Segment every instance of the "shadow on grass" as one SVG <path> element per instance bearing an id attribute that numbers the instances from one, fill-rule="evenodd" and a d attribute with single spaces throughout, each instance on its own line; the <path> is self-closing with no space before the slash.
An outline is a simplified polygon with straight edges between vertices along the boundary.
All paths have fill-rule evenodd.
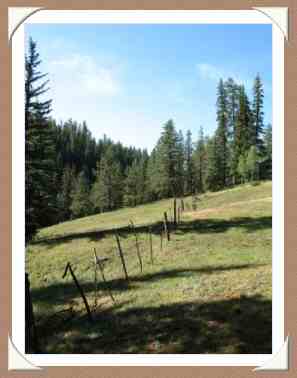
<path id="1" fill-rule="evenodd" d="M 196 274 L 213 274 L 222 271 L 237 270 L 253 268 L 263 266 L 263 264 L 239 264 L 237 265 L 227 265 L 205 266 L 200 268 L 163 270 L 158 272 L 139 275 L 134 275 L 129 277 L 129 283 L 123 278 L 114 279 L 108 281 L 108 285 L 101 281 L 96 284 L 99 291 L 104 292 L 110 290 L 114 293 L 129 290 L 137 290 L 137 283 L 154 282 L 160 280 L 169 279 L 179 277 L 192 276 Z M 33 298 L 33 302 L 43 302 L 54 305 L 55 304 L 66 304 L 79 296 L 77 289 L 73 281 L 62 282 L 38 288 L 32 289 L 31 292 Z M 80 282 L 86 295 L 91 292 L 94 292 L 95 288 L 94 282 L 88 281 L 86 282 Z"/>
<path id="2" fill-rule="evenodd" d="M 54 336 L 42 338 L 42 344 L 47 353 L 104 353 L 108 354 L 129 353 L 182 353 L 186 354 L 205 353 L 271 353 L 272 338 L 271 301 L 264 299 L 260 296 L 243 297 L 202 303 L 198 301 L 166 304 L 159 307 L 136 307 L 122 311 L 121 307 L 104 310 L 95 314 L 95 322 L 90 325 L 84 318 L 73 320 L 54 332 Z M 42 328 L 39 328 L 39 334 L 42 335 Z"/>
<path id="3" fill-rule="evenodd" d="M 258 218 L 248 217 L 235 217 L 227 220 L 223 219 L 215 219 L 211 218 L 207 219 L 198 219 L 190 221 L 184 221 L 174 230 L 172 225 L 169 226 L 173 231 L 179 234 L 191 233 L 195 232 L 203 234 L 214 233 L 222 233 L 227 231 L 231 228 L 242 228 L 249 232 L 266 229 L 272 227 L 272 216 L 263 216 Z M 69 234 L 53 237 L 46 239 L 39 239 L 32 243 L 33 244 L 44 245 L 49 247 L 53 247 L 61 243 L 70 242 L 73 240 L 83 238 L 87 238 L 91 241 L 97 241 L 107 236 L 115 234 L 115 229 L 107 229 L 105 230 L 100 229 L 92 231 Z M 144 233 L 148 232 L 148 227 L 150 226 L 153 234 L 159 235 L 163 227 L 163 222 L 156 222 L 149 225 L 143 225 L 135 226 L 135 233 Z M 127 226 L 116 229 L 122 238 L 129 237 L 133 232 L 129 226 Z"/>
<path id="4" fill-rule="evenodd" d="M 47 238 L 40 238 L 30 243 L 33 245 L 40 245 L 55 246 L 61 243 L 70 242 L 73 240 L 84 238 L 87 238 L 91 241 L 98 241 L 101 239 L 110 235 L 115 235 L 116 230 L 122 238 L 129 237 L 129 235 L 134 233 L 129 225 L 117 228 L 105 229 L 98 228 L 97 230 L 65 234 L 66 235 L 60 235 Z M 163 222 L 160 221 L 144 225 L 135 226 L 135 233 L 147 233 L 150 226 L 153 233 L 159 234 L 163 226 Z"/>
<path id="5" fill-rule="evenodd" d="M 258 218 L 250 217 L 235 217 L 227 220 L 223 219 L 198 219 L 193 221 L 180 223 L 182 224 L 178 227 L 178 232 L 183 233 L 191 232 L 206 233 L 222 233 L 227 231 L 231 228 L 242 228 L 246 230 L 246 232 L 253 232 L 259 230 L 267 229 L 272 227 L 272 217 L 268 216 L 256 217 Z"/>

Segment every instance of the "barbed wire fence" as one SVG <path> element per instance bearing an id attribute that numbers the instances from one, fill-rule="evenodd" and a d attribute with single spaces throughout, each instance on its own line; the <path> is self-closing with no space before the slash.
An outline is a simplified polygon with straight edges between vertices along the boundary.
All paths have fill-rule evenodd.
<path id="1" fill-rule="evenodd" d="M 140 251 L 140 242 L 137 234 L 139 226 L 147 235 L 147 239 L 149 246 L 150 259 L 151 265 L 154 265 L 154 258 L 153 236 L 154 232 L 160 236 L 160 251 L 163 251 L 165 246 L 164 241 L 167 240 L 167 244 L 172 241 L 172 236 L 182 222 L 184 212 L 192 210 L 197 211 L 197 196 L 193 196 L 191 204 L 183 198 L 174 198 L 171 206 L 165 210 L 154 228 L 153 222 L 146 223 L 142 223 L 137 226 L 131 218 L 127 226 L 120 228 L 112 228 L 104 230 L 114 231 L 114 235 L 118 252 L 120 262 L 125 280 L 129 286 L 130 280 L 124 253 L 121 241 L 120 232 L 126 231 L 130 232 L 134 235 L 136 256 L 139 264 L 140 274 L 143 274 L 144 270 L 143 256 Z M 107 258 L 99 257 L 95 247 L 93 253 L 94 285 L 94 308 L 92 312 L 88 299 L 84 292 L 83 288 L 75 274 L 69 261 L 67 263 L 62 278 L 65 278 L 69 271 L 75 286 L 84 303 L 88 319 L 91 324 L 94 321 L 93 312 L 97 308 L 98 296 L 98 267 L 101 275 L 101 280 L 113 304 L 116 305 L 116 300 L 112 291 L 110 283 L 104 272 L 104 263 Z M 30 285 L 29 274 L 26 272 L 26 293 L 25 297 L 26 307 L 26 317 L 25 321 L 26 335 L 26 351 L 38 352 L 39 346 L 37 327 L 34 315 Z M 69 320 L 76 316 L 72 306 L 64 309 L 50 315 L 48 320 L 60 317 L 65 321 L 64 313 L 69 313 Z"/>

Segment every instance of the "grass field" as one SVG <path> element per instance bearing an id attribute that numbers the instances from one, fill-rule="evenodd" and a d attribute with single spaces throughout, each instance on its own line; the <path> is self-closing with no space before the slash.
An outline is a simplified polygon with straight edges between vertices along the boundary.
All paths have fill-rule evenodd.
<path id="1" fill-rule="evenodd" d="M 39 334 L 41 352 L 48 353 L 271 353 L 272 330 L 271 315 L 271 250 L 272 242 L 271 223 L 272 217 L 271 182 L 264 182 L 258 185 L 244 185 L 225 191 L 201 195 L 196 212 L 187 206 L 182 216 L 182 222 L 173 233 L 170 242 L 163 240 L 163 249 L 160 248 L 160 228 L 163 212 L 172 207 L 172 200 L 165 200 L 151 204 L 92 216 L 63 223 L 41 230 L 36 239 L 27 249 L 26 260 L 26 269 L 29 273 L 34 310 Z M 117 303 L 112 302 L 107 289 L 98 276 L 98 299 L 95 307 L 94 263 L 93 252 L 95 246 L 100 257 L 106 258 L 104 273 Z M 67 262 L 70 262 L 77 277 L 83 288 L 93 313 L 94 322 L 89 324 L 84 305 L 70 275 L 62 278 Z M 114 228 L 118 229 L 130 279 L 128 285 L 125 281 L 114 235 Z M 144 266 L 141 274 L 136 253 L 134 234 L 127 226 L 131 218 L 135 224 Z M 147 225 L 152 225 L 154 265 L 150 260 L 150 251 Z M 72 311 L 63 311 L 72 307 Z"/>

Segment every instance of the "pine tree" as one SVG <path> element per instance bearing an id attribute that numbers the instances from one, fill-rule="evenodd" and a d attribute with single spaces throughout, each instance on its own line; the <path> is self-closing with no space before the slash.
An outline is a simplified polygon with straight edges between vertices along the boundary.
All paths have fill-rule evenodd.
<path id="1" fill-rule="evenodd" d="M 144 203 L 145 199 L 145 188 L 146 178 L 145 169 L 145 165 L 144 161 L 137 162 L 136 159 L 128 169 L 127 173 L 127 177 L 125 181 L 124 202 L 125 206 L 135 206 L 139 204 Z"/>
<path id="2" fill-rule="evenodd" d="M 218 186 L 223 187 L 227 185 L 229 176 L 229 156 L 228 137 L 229 133 L 228 128 L 227 100 L 227 96 L 224 84 L 222 79 L 221 79 L 218 86 L 217 107 L 217 118 L 218 126 L 215 134 L 217 150 L 216 152 L 218 157 L 217 161 L 218 167 Z"/>
<path id="3" fill-rule="evenodd" d="M 147 177 L 147 176 L 148 156 L 144 153 L 138 164 L 138 179 L 137 184 L 138 200 L 138 204 L 141 204 L 146 202 L 146 193 L 147 187 L 146 189 Z"/>
<path id="4" fill-rule="evenodd" d="M 176 175 L 177 189 L 174 195 L 175 197 L 178 196 L 183 196 L 184 194 L 185 189 L 186 171 L 187 167 L 186 146 L 182 130 L 179 130 L 178 134 L 177 135 L 177 156 L 176 171 Z"/>
<path id="5" fill-rule="evenodd" d="M 265 157 L 268 159 L 272 160 L 272 127 L 270 123 L 266 128 L 265 131 L 264 135 L 264 139 Z"/>
<path id="6" fill-rule="evenodd" d="M 241 183 L 244 183 L 248 178 L 248 170 L 246 160 L 246 153 L 243 154 L 239 156 L 237 170 L 239 178 L 240 176 Z"/>
<path id="7" fill-rule="evenodd" d="M 227 112 L 228 134 L 228 140 L 229 160 L 228 164 L 231 178 L 231 182 L 234 186 L 235 182 L 237 173 L 237 165 L 238 161 L 235 158 L 236 154 L 235 149 L 234 137 L 236 124 L 236 120 L 239 108 L 239 96 L 240 88 L 232 78 L 229 78 L 225 83 L 225 87 L 227 99 Z"/>
<path id="8" fill-rule="evenodd" d="M 239 154 L 238 156 L 236 145 L 234 140 L 233 139 L 231 143 L 230 141 L 230 155 L 229 160 L 231 181 L 232 185 L 235 185 L 236 183 L 238 174 L 237 169 Z"/>
<path id="9" fill-rule="evenodd" d="M 52 100 L 41 101 L 40 97 L 48 91 L 48 87 L 49 80 L 44 80 L 40 84 L 40 80 L 44 79 L 48 74 L 43 74 L 37 69 L 41 63 L 38 51 L 37 53 L 36 43 L 30 37 L 29 42 L 28 53 L 25 58 L 25 125 L 26 129 L 30 128 L 32 123 L 38 118 L 46 119 L 51 111 L 51 106 Z"/>
<path id="10" fill-rule="evenodd" d="M 91 214 L 92 210 L 90 199 L 90 195 L 88 183 L 86 176 L 84 172 L 80 172 L 78 176 L 75 181 L 73 189 L 71 193 L 71 198 L 72 200 L 70 208 L 71 212 L 71 217 L 74 218 L 84 217 L 85 216 Z"/>
<path id="11" fill-rule="evenodd" d="M 258 180 L 259 178 L 259 157 L 256 146 L 251 146 L 247 154 L 246 161 L 246 168 L 248 175 L 249 179 L 252 181 Z"/>
<path id="12" fill-rule="evenodd" d="M 229 138 L 228 138 L 230 142 L 233 140 L 236 118 L 239 106 L 239 87 L 232 78 L 228 78 L 228 80 L 224 83 L 225 87 L 226 94 L 227 116 L 228 128 L 229 134 Z"/>
<path id="13" fill-rule="evenodd" d="M 250 107 L 248 99 L 243 86 L 241 86 L 239 96 L 239 106 L 238 113 L 236 119 L 234 135 L 234 142 L 232 160 L 232 166 L 237 168 L 240 156 L 244 156 L 250 148 L 251 144 L 251 123 L 252 119 Z"/>
<path id="14" fill-rule="evenodd" d="M 26 242 L 30 241 L 38 228 L 55 222 L 57 216 L 56 189 L 57 185 L 56 174 L 56 156 L 54 135 L 55 129 L 54 123 L 49 121 L 49 116 L 51 109 L 51 100 L 41 101 L 40 97 L 44 95 L 47 91 L 48 80 L 43 80 L 46 75 L 37 70 L 41 62 L 39 55 L 36 49 L 36 43 L 30 38 L 29 43 L 28 53 L 25 58 L 25 154 L 26 176 L 25 184 L 26 200 L 25 216 L 26 220 Z"/>
<path id="15" fill-rule="evenodd" d="M 71 212 L 72 196 L 71 196 L 74 185 L 75 179 L 74 170 L 68 166 L 67 165 L 64 169 L 61 182 L 61 190 L 59 194 L 57 199 L 59 211 L 59 221 L 63 221 L 67 220 L 71 218 Z"/>
<path id="16" fill-rule="evenodd" d="M 263 138 L 262 140 L 264 126 L 263 121 L 264 114 L 263 111 L 263 104 L 264 92 L 262 82 L 259 74 L 258 73 L 254 81 L 253 92 L 253 104 L 252 108 L 253 120 L 253 131 L 251 137 L 251 143 L 256 146 L 259 152 L 263 152 Z"/>
<path id="17" fill-rule="evenodd" d="M 259 173 L 260 179 L 272 179 L 272 128 L 271 124 L 268 124 L 265 129 L 264 132 L 264 138 L 263 143 L 264 141 L 263 150 L 263 154 L 260 155 L 264 155 L 261 161 Z"/>
<path id="18" fill-rule="evenodd" d="M 217 140 L 214 136 L 213 138 L 209 138 L 206 145 L 207 162 L 206 177 L 206 189 L 212 191 L 218 190 L 220 187 L 220 183 L 219 176 L 220 174 L 218 161 L 219 157 L 217 153 Z"/>
<path id="19" fill-rule="evenodd" d="M 182 160 L 183 158 L 183 151 L 180 138 L 176 131 L 172 120 L 169 120 L 164 126 L 156 151 L 156 176 L 154 177 L 154 181 L 158 180 L 159 192 L 161 197 L 173 197 L 181 195 L 182 192 L 181 177 L 182 172 L 180 171 L 183 164 Z"/>
<path id="20" fill-rule="evenodd" d="M 113 210 L 122 206 L 123 200 L 123 180 L 120 169 L 119 163 L 115 159 L 113 152 L 112 147 L 109 147 L 102 158 L 97 168 L 96 180 L 92 188 L 91 195 L 91 200 L 95 211 L 101 211 L 101 212 Z"/>
<path id="21" fill-rule="evenodd" d="M 194 175 L 193 154 L 193 149 L 192 134 L 190 130 L 187 131 L 187 132 L 185 144 L 185 190 L 186 194 L 193 194 L 194 188 Z"/>
<path id="22" fill-rule="evenodd" d="M 204 128 L 200 127 L 199 136 L 193 156 L 194 172 L 194 181 L 195 193 L 202 193 L 205 191 L 206 181 L 207 157 L 206 154 L 206 148 L 204 134 L 203 129 Z"/>
<path id="23" fill-rule="evenodd" d="M 157 145 L 152 151 L 149 157 L 147 164 L 146 174 L 145 189 L 145 202 L 149 202 L 154 201 L 160 198 L 162 198 L 161 195 L 160 184 L 158 179 L 159 175 L 159 167 L 157 163 L 158 147 L 157 149 Z"/>

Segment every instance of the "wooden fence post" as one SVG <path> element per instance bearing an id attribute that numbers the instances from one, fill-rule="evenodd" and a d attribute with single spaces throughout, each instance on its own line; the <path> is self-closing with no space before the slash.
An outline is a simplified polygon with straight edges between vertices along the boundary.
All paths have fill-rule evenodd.
<path id="1" fill-rule="evenodd" d="M 37 353 L 39 349 L 38 344 L 38 339 L 36 329 L 34 316 L 33 307 L 30 291 L 30 284 L 29 277 L 28 273 L 25 273 L 25 351 L 26 353 L 30 353 L 34 352 Z"/>
<path id="2" fill-rule="evenodd" d="M 167 212 L 164 212 L 164 230 L 167 236 L 167 240 L 170 241 L 170 231 L 168 225 L 168 223 Z"/>
<path id="3" fill-rule="evenodd" d="M 129 281 L 129 279 L 127 271 L 124 257 L 121 247 L 119 237 L 117 233 L 115 233 L 115 235 L 117 243 L 119 253 L 123 268 L 123 269 L 125 276 L 126 281 Z"/>
<path id="4" fill-rule="evenodd" d="M 174 205 L 174 211 L 173 209 L 174 213 L 174 226 L 176 229 L 177 223 L 177 213 L 176 202 L 176 198 L 174 198 L 174 202 L 173 207 Z"/>
<path id="5" fill-rule="evenodd" d="M 183 212 L 185 210 L 184 201 L 182 197 L 181 202 L 181 208 Z"/>
<path id="6" fill-rule="evenodd" d="M 163 246 L 163 232 L 161 228 L 160 235 L 160 248 L 162 252 Z"/>
<path id="7" fill-rule="evenodd" d="M 153 253 L 152 238 L 152 231 L 150 226 L 149 228 L 149 232 L 150 248 L 150 255 L 151 263 L 153 266 Z"/>
<path id="8" fill-rule="evenodd" d="M 97 305 L 97 294 L 98 290 L 97 279 L 97 266 L 96 255 L 95 257 L 94 275 L 95 291 L 95 299 L 94 304 L 96 308 Z"/>
<path id="9" fill-rule="evenodd" d="M 141 255 L 140 252 L 138 240 L 136 230 L 135 232 L 135 227 L 133 222 L 134 221 L 130 220 L 131 227 L 134 232 L 135 238 L 136 249 L 139 262 L 140 266 L 140 270 L 142 274 L 142 272 L 143 268 Z"/>
<path id="10" fill-rule="evenodd" d="M 110 288 L 107 282 L 104 274 L 104 270 L 101 262 L 99 258 L 97 257 L 96 248 L 94 248 L 95 263 L 97 267 L 98 264 L 101 273 L 102 279 L 106 287 L 113 302 L 115 303 L 115 300 L 113 296 Z"/>
<path id="11" fill-rule="evenodd" d="M 93 320 L 92 314 L 89 307 L 88 303 L 82 288 L 79 283 L 73 271 L 70 263 L 68 262 L 67 264 L 63 275 L 62 278 L 66 278 L 65 277 L 68 271 L 69 270 L 72 277 L 78 290 L 80 293 L 85 305 L 88 315 L 89 321 L 92 322 Z"/>

